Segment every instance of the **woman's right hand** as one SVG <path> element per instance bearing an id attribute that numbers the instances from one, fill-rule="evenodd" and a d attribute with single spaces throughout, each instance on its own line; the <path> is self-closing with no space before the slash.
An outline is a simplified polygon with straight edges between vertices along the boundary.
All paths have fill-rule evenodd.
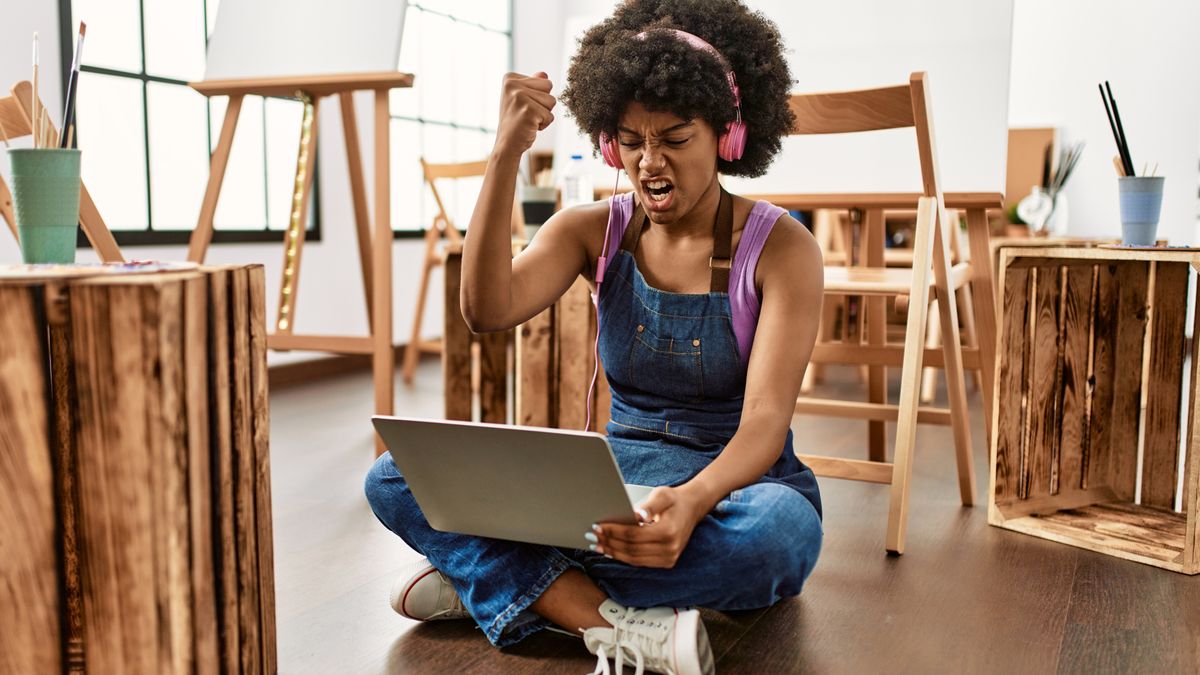
<path id="1" fill-rule="evenodd" d="M 552 85 L 545 72 L 537 72 L 532 77 L 510 72 L 505 75 L 502 91 L 500 117 L 496 140 L 496 152 L 511 153 L 518 157 L 532 146 L 538 132 L 546 128 L 555 119 L 552 111 L 557 101 L 551 93 Z"/>

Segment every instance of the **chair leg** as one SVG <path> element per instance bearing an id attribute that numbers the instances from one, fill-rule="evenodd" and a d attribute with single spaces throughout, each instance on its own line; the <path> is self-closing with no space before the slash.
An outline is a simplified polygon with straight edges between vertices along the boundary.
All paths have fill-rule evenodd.
<path id="1" fill-rule="evenodd" d="M 938 302 L 935 298 L 931 304 L 925 343 L 927 348 L 936 348 L 941 341 L 940 325 L 936 318 L 938 314 Z M 921 388 L 921 402 L 926 403 L 932 403 L 936 397 L 937 377 L 937 368 L 926 366 L 923 372 Z"/>
<path id="2" fill-rule="evenodd" d="M 868 343 L 872 346 L 884 346 L 886 342 L 886 299 L 882 297 L 871 297 L 866 299 L 867 327 Z M 870 421 L 868 425 L 868 451 L 870 461 L 886 462 L 886 445 L 887 439 L 886 426 L 883 421 Z M 870 403 L 887 404 L 887 372 L 885 366 L 870 366 L 868 370 L 868 393 Z"/>
<path id="3" fill-rule="evenodd" d="M 931 270 L 930 260 L 933 244 L 928 220 L 934 218 L 935 200 L 925 197 L 920 199 L 917 218 L 917 234 L 914 246 L 913 273 L 904 344 L 904 357 L 901 369 L 901 382 L 886 539 L 886 548 L 889 553 L 902 554 L 905 546 L 909 496 L 919 403 L 919 390 L 929 306 L 929 277 Z"/>
<path id="4" fill-rule="evenodd" d="M 939 298 L 938 306 L 946 375 L 947 390 L 957 462 L 961 501 L 964 506 L 973 506 L 976 485 L 971 447 L 969 416 L 966 400 L 965 375 L 962 363 L 961 341 L 957 312 L 957 304 L 953 299 L 954 290 L 949 287 L 950 267 L 946 238 L 942 236 L 946 226 L 944 217 L 939 217 L 935 231 L 933 262 Z"/>
<path id="5" fill-rule="evenodd" d="M 966 284 L 955 293 L 958 304 L 958 313 L 962 326 L 964 345 L 970 348 L 977 348 L 979 344 L 974 311 L 974 306 L 970 284 Z M 970 372 L 971 380 L 971 391 L 980 390 L 981 373 L 973 368 Z"/>
<path id="6" fill-rule="evenodd" d="M 412 385 L 421 351 L 421 328 L 430 278 L 434 267 L 438 264 L 436 256 L 434 255 L 436 239 L 426 236 L 427 244 L 410 338 L 404 350 L 402 369 L 402 378 L 405 384 Z"/>

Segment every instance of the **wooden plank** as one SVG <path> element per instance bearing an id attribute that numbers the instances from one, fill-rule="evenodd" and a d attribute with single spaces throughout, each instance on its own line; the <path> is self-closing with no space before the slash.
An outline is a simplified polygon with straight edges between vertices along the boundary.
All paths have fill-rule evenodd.
<path id="1" fill-rule="evenodd" d="M 1190 353 L 1191 361 L 1186 444 L 1184 460 L 1184 480 L 1181 510 L 1186 516 L 1185 541 L 1183 560 L 1185 572 L 1190 574 L 1200 572 L 1200 429 L 1196 427 L 1200 409 L 1200 309 L 1197 305 L 1200 298 L 1200 278 L 1191 299 L 1193 314 L 1193 328 Z M 1198 269 L 1194 264 L 1192 269 Z"/>
<path id="2" fill-rule="evenodd" d="M 395 84 L 393 80 L 383 80 L 374 92 L 374 198 L 375 204 L 372 267 L 373 277 L 371 335 L 375 343 L 372 366 L 376 414 L 389 415 L 394 413 L 395 377 L 395 356 L 393 344 L 393 292 L 391 202 L 390 164 L 391 160 L 390 141 L 391 118 L 389 108 L 388 87 L 411 86 L 411 75 L 407 75 L 407 84 Z M 386 450 L 381 438 L 375 435 L 375 455 L 380 455 Z"/>
<path id="3" fill-rule="evenodd" d="M 964 368 L 977 367 L 982 375 L 980 384 L 985 415 L 985 436 L 990 439 L 992 434 L 997 352 L 998 317 L 996 309 L 996 285 L 990 250 L 990 235 L 986 212 L 981 208 L 967 210 L 968 243 L 971 254 L 971 275 L 970 286 L 977 330 L 979 361 L 974 367 L 969 362 L 967 350 L 963 350 Z M 950 195 L 946 196 L 946 203 L 950 206 Z"/>
<path id="4" fill-rule="evenodd" d="M 992 501 L 1007 502 L 1017 498 L 1021 475 L 1021 459 L 1024 439 L 1025 418 L 1027 414 L 1027 380 L 1025 358 L 1025 338 L 1029 322 L 1028 299 L 1031 282 L 1029 270 L 1017 269 L 1010 266 L 1005 270 L 1004 287 L 1004 311 L 1002 317 L 996 390 L 996 422 L 993 432 L 993 469 Z"/>
<path id="5" fill-rule="evenodd" d="M 1082 461 L 1090 420 L 1088 397 L 1089 352 L 1091 345 L 1091 318 L 1093 283 L 1093 269 L 1082 267 L 1064 268 L 1065 284 L 1060 313 L 1061 387 L 1061 410 L 1058 441 L 1060 470 L 1057 483 L 1052 486 L 1052 494 L 1081 489 L 1084 483 Z"/>
<path id="6" fill-rule="evenodd" d="M 865 420 L 896 421 L 900 406 L 892 404 L 875 404 L 867 402 L 848 401 L 805 397 L 798 400 L 795 406 L 795 413 Z M 917 423 L 947 426 L 951 424 L 950 411 L 946 409 L 919 407 L 917 414 Z"/>
<path id="7" fill-rule="evenodd" d="M 1145 334 L 1148 324 L 1148 293 L 1150 281 L 1149 264 L 1144 262 L 1127 262 L 1117 266 L 1116 280 L 1118 300 L 1115 349 L 1119 365 L 1113 373 L 1113 398 L 1108 423 L 1112 427 L 1108 469 L 1108 484 L 1121 499 L 1133 501 L 1137 477 L 1137 452 L 1141 414 L 1142 366 Z"/>
<path id="8" fill-rule="evenodd" d="M 371 325 L 372 309 L 371 228 L 370 217 L 365 188 L 365 184 L 353 92 L 346 91 L 339 94 L 339 99 L 344 141 L 347 154 L 347 164 L 355 223 L 356 241 L 358 248 L 368 320 L 368 325 Z"/>
<path id="9" fill-rule="evenodd" d="M 159 516 L 150 488 L 155 459 L 148 414 L 155 395 L 147 376 L 153 372 L 158 355 L 146 352 L 154 343 L 142 338 L 145 321 L 138 287 L 79 284 L 70 293 L 71 353 L 75 368 L 74 384 L 78 402 L 75 433 L 78 473 L 80 553 L 84 593 L 84 635 L 89 673 L 160 672 L 164 664 L 159 661 L 159 630 L 155 565 L 155 521 Z"/>
<path id="10" fill-rule="evenodd" d="M 1084 488 L 1108 485 L 1108 470 L 1109 458 L 1113 451 L 1112 442 L 1113 427 L 1110 419 L 1114 389 L 1114 379 L 1117 366 L 1117 347 L 1116 340 L 1118 313 L 1118 294 L 1116 265 L 1100 264 L 1094 267 L 1093 278 L 1092 340 L 1091 367 L 1089 377 L 1090 394 L 1088 439 L 1081 457 L 1081 469 L 1084 479 Z"/>
<path id="11" fill-rule="evenodd" d="M 239 660 L 242 672 L 252 672 L 261 667 L 261 651 L 259 579 L 257 550 L 255 543 L 257 528 L 255 513 L 255 476 L 250 368 L 250 324 L 248 296 L 249 292 L 249 276 L 247 268 L 236 268 L 230 274 L 230 352 L 232 457 L 235 539 L 237 550 L 237 588 L 239 599 L 238 627 L 240 647 Z"/>
<path id="12" fill-rule="evenodd" d="M 39 295 L 33 287 L 4 286 L 0 288 L 0 364 L 0 464 L 0 544 L 4 552 L 0 557 L 0 668 L 2 673 L 55 673 L 64 671 L 61 648 L 55 497 L 56 489 L 52 459 L 51 418 L 48 409 L 46 354 L 42 336 L 46 334 L 45 318 L 38 307 Z M 60 451 L 61 445 L 55 441 L 55 450 Z"/>
<path id="13" fill-rule="evenodd" d="M 80 554 L 79 521 L 78 468 L 74 435 L 76 398 L 74 391 L 72 358 L 70 348 L 67 287 L 62 284 L 51 283 L 44 286 L 45 313 L 50 354 L 50 387 L 54 403 L 54 417 L 51 437 L 54 447 L 55 498 L 58 505 L 61 562 L 60 567 L 63 617 L 61 624 L 63 635 L 63 671 L 72 674 L 86 672 L 82 575 Z"/>
<path id="14" fill-rule="evenodd" d="M 516 384 L 515 404 L 516 408 L 514 418 L 518 425 L 552 427 L 555 416 L 550 404 L 552 350 L 553 306 L 531 318 L 516 329 L 515 359 Z"/>
<path id="15" fill-rule="evenodd" d="M 866 250 L 865 258 L 867 267 L 883 267 L 885 228 L 883 209 L 866 210 L 864 227 L 865 233 L 863 239 Z M 876 296 L 865 297 L 866 341 L 870 346 L 881 347 L 886 346 L 887 319 L 885 298 Z M 885 422 L 872 419 L 868 424 L 868 456 L 873 463 L 886 461 L 887 432 Z M 868 368 L 867 394 L 869 403 L 887 404 L 887 367 L 873 365 Z"/>
<path id="16" fill-rule="evenodd" d="M 322 351 L 343 354 L 373 354 L 375 347 L 374 342 L 371 337 L 351 336 L 319 335 L 306 335 L 275 333 L 267 336 L 269 348 L 278 351 L 303 350 L 314 351 Z"/>
<path id="17" fill-rule="evenodd" d="M 1049 515 L 1061 510 L 1076 509 L 1100 503 L 1112 502 L 1118 498 L 1107 486 L 1084 490 L 1065 490 L 1057 494 L 1047 495 L 1020 500 L 1014 500 L 996 505 L 1005 520 L 1033 515 Z"/>
<path id="18" fill-rule="evenodd" d="M 206 275 L 186 282 L 184 290 L 183 335 L 184 411 L 187 429 L 187 466 L 190 542 L 192 557 L 190 562 L 195 668 L 198 675 L 219 673 L 219 640 L 216 609 L 216 571 L 214 565 L 213 532 L 213 485 L 211 468 L 208 387 L 208 281 Z"/>
<path id="19" fill-rule="evenodd" d="M 263 673 L 276 673 L 277 667 L 272 510 L 271 474 L 269 448 L 270 423 L 268 390 L 265 273 L 262 265 L 252 265 L 247 270 L 249 295 L 245 298 L 249 311 L 250 348 L 249 361 L 253 462 L 255 549 L 258 559 L 258 575 L 261 667 Z"/>
<path id="20" fill-rule="evenodd" d="M 315 163 L 318 145 L 317 141 L 319 126 L 319 99 L 303 101 L 304 111 L 289 210 L 289 222 L 284 234 L 284 247 L 280 270 L 280 292 L 276 320 L 276 332 L 287 335 L 293 331 L 296 321 L 296 307 L 302 267 L 302 255 L 307 233 L 308 211 L 315 172 Z"/>
<path id="21" fill-rule="evenodd" d="M 293 98 L 296 91 L 301 90 L 318 97 L 331 95 L 346 91 L 373 89 L 386 93 L 388 89 L 412 87 L 414 75 L 395 71 L 306 76 L 266 77 L 213 80 L 187 83 L 189 87 L 206 96 L 235 96 L 254 95 Z"/>
<path id="22" fill-rule="evenodd" d="M 190 533 L 187 459 L 188 451 L 186 417 L 178 413 L 184 409 L 184 356 L 183 352 L 184 306 L 183 280 L 155 280 L 150 278 L 138 287 L 145 321 L 142 332 L 146 353 L 154 357 L 143 365 L 148 385 L 147 427 L 151 446 L 151 490 L 155 504 L 154 533 L 154 554 L 159 633 L 159 672 L 182 674 L 194 670 Z"/>
<path id="23" fill-rule="evenodd" d="M 810 360 L 810 364 L 834 363 L 841 364 L 899 366 L 903 363 L 903 347 L 898 345 L 876 347 L 868 345 L 853 345 L 837 343 L 819 343 L 814 346 L 813 354 Z M 927 366 L 935 368 L 944 368 L 945 354 L 941 347 L 925 348 L 923 361 Z M 964 368 L 978 370 L 981 366 L 981 351 L 977 348 L 962 347 L 961 354 Z"/>
<path id="24" fill-rule="evenodd" d="M 592 339 L 585 327 L 589 325 L 588 314 L 592 311 L 587 282 L 579 277 L 557 303 L 555 333 L 557 345 L 558 427 L 564 429 L 583 429 L 587 421 L 587 394 L 593 370 Z"/>
<path id="25" fill-rule="evenodd" d="M 1017 495 L 1024 499 L 1051 494 L 1052 472 L 1056 471 L 1052 461 L 1057 458 L 1059 419 L 1058 413 L 1059 375 L 1059 318 L 1061 283 L 1060 269 L 1056 266 L 1036 268 L 1032 275 L 1034 290 L 1030 339 L 1026 349 L 1030 350 L 1030 370 L 1027 374 L 1028 400 L 1028 437 Z"/>
<path id="26" fill-rule="evenodd" d="M 790 134 L 828 134 L 909 127 L 914 125 L 913 102 L 909 85 L 900 85 L 891 87 L 857 91 L 810 94 L 794 94 L 790 97 L 789 104 L 797 120 L 791 129 Z"/>
<path id="27" fill-rule="evenodd" d="M 471 352 L 471 341 L 470 332 L 462 316 L 459 297 L 461 285 L 462 253 L 449 253 L 445 261 L 444 288 L 443 368 L 445 413 L 445 419 L 468 421 L 472 420 Z"/>
<path id="28" fill-rule="evenodd" d="M 228 162 L 243 100 L 242 94 L 229 97 L 218 141 L 211 155 L 210 164 L 210 174 L 202 201 L 197 225 L 189 239 L 188 261 L 203 263 L 212 238 L 214 217 Z"/>
<path id="29" fill-rule="evenodd" d="M 507 408 L 506 404 L 508 372 L 507 365 L 507 347 L 511 330 L 479 334 L 477 340 L 480 345 L 480 418 L 482 422 L 501 424 L 507 423 Z"/>
<path id="30" fill-rule="evenodd" d="M 213 470 L 215 560 L 220 671 L 224 673 L 240 673 L 239 655 L 241 650 L 238 617 L 240 613 L 237 580 L 237 555 L 234 510 L 234 485 L 232 416 L 230 364 L 230 283 L 232 274 L 229 268 L 213 269 L 208 276 L 209 302 L 209 362 L 210 444 Z"/>
<path id="31" fill-rule="evenodd" d="M 798 456 L 817 476 L 885 484 L 891 484 L 893 475 L 893 465 L 888 463 L 802 454 Z"/>
<path id="32" fill-rule="evenodd" d="M 1180 414 L 1185 346 L 1185 327 L 1190 266 L 1180 263 L 1158 263 L 1156 267 L 1151 314 L 1152 327 L 1149 360 L 1147 407 L 1145 415 L 1144 446 L 1141 499 L 1143 505 L 1173 508 L 1176 489 L 1180 426 Z"/>

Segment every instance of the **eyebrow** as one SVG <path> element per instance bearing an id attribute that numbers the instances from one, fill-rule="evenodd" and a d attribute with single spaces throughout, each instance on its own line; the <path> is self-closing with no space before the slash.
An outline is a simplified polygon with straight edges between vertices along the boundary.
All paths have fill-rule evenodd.
<path id="1" fill-rule="evenodd" d="M 661 132 L 662 134 L 666 134 L 683 129 L 692 125 L 694 121 L 687 121 L 668 128 Z M 618 126 L 617 131 L 637 135 L 637 132 L 625 127 Z"/>

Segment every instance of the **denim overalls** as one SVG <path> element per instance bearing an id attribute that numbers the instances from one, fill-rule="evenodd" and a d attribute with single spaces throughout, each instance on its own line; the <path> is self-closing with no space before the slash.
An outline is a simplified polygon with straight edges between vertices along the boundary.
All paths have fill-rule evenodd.
<path id="1" fill-rule="evenodd" d="M 819 493 L 813 473 L 794 456 L 791 431 L 777 461 L 759 482 L 730 493 L 698 524 L 674 568 L 668 569 L 636 567 L 590 552 L 435 531 L 429 526 L 388 453 L 381 456 L 366 479 L 366 493 L 379 520 L 424 556 L 451 581 L 468 610 L 493 644 L 508 646 L 549 623 L 526 608 L 568 567 L 580 568 L 612 599 L 628 607 L 701 606 L 721 610 L 761 608 L 798 593 L 817 560 L 822 537 Z M 609 263 L 599 297 L 600 325 L 599 348 L 613 395 L 608 437 L 626 483 L 646 485 L 680 485 L 697 474 L 722 451 L 737 429 L 741 413 L 746 370 L 738 354 L 727 293 L 679 294 L 652 289 L 638 270 L 634 256 L 642 227 L 632 222 L 624 242 Z"/>

